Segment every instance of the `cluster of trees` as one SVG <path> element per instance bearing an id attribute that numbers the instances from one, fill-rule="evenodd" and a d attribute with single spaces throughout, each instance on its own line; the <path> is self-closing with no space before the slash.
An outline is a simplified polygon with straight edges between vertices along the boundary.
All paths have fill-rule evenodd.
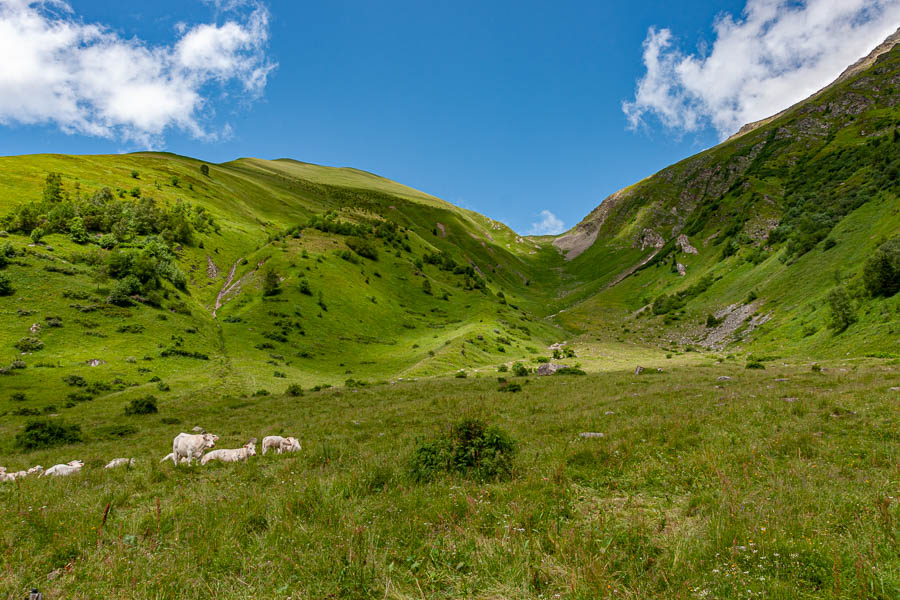
<path id="1" fill-rule="evenodd" d="M 62 187 L 62 176 L 58 173 L 51 173 L 47 176 L 41 200 L 21 205 L 0 220 L 0 224 L 8 230 L 29 234 L 34 241 L 39 241 L 44 234 L 55 233 L 68 234 L 75 243 L 87 243 L 92 234 L 106 234 L 98 240 L 102 246 L 107 247 L 145 235 L 157 235 L 168 244 L 179 243 L 193 244 L 193 232 L 220 231 L 214 218 L 203 208 L 179 200 L 171 207 L 159 205 L 152 197 L 141 197 L 140 190 L 126 198 L 123 192 L 118 197 L 108 188 L 103 188 L 89 196 L 82 196 L 78 184 L 74 198 Z"/>
<path id="2" fill-rule="evenodd" d="M 117 280 L 110 293 L 109 301 L 114 304 L 123 305 L 130 304 L 132 296 L 159 289 L 164 281 L 170 281 L 176 288 L 184 290 L 188 281 L 186 275 L 181 271 L 167 245 L 155 237 L 150 237 L 141 248 L 130 248 L 110 253 L 106 267 L 108 275 Z"/>
<path id="3" fill-rule="evenodd" d="M 862 145 L 842 148 L 816 159 L 801 161 L 791 172 L 785 186 L 785 201 L 787 209 L 779 225 L 768 237 L 771 244 L 786 241 L 789 254 L 795 256 L 803 255 L 826 238 L 836 224 L 845 216 L 868 201 L 885 192 L 900 193 L 900 131 L 895 130 L 893 135 L 874 138 Z M 853 177 L 864 172 L 866 177 Z"/>

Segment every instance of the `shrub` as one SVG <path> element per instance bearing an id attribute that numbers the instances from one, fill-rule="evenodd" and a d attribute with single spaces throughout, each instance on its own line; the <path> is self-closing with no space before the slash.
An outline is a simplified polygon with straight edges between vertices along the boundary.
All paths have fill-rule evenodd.
<path id="1" fill-rule="evenodd" d="M 881 246 L 866 262 L 863 269 L 863 280 L 867 291 L 872 295 L 890 297 L 900 291 L 900 236 L 896 236 Z"/>
<path id="2" fill-rule="evenodd" d="M 9 368 L 14 370 L 19 369 L 25 369 L 27 366 L 25 362 L 21 360 L 17 359 L 15 360 L 14 360 L 10 363 Z"/>
<path id="3" fill-rule="evenodd" d="M 82 402 L 89 401 L 93 400 L 94 394 L 89 391 L 78 391 L 67 394 L 67 400 L 71 402 Z"/>
<path id="4" fill-rule="evenodd" d="M 152 394 L 144 397 L 131 400 L 128 406 L 126 406 L 124 411 L 126 415 L 140 415 L 153 414 L 158 413 L 157 400 Z"/>
<path id="5" fill-rule="evenodd" d="M 370 240 L 358 237 L 351 237 L 346 239 L 346 243 L 348 247 L 360 256 L 373 260 L 377 260 L 378 256 L 378 253 L 374 243 Z"/>
<path id="6" fill-rule="evenodd" d="M 305 295 L 312 296 L 312 291 L 309 284 L 308 280 L 304 277 L 299 280 L 298 286 L 300 293 Z"/>
<path id="7" fill-rule="evenodd" d="M 10 399 L 11 401 L 22 402 L 27 401 L 27 397 L 25 393 L 21 392 L 16 392 L 10 395 Z"/>
<path id="8" fill-rule="evenodd" d="M 508 366 L 505 364 L 498 366 L 498 372 L 508 372 L 509 370 Z"/>
<path id="9" fill-rule="evenodd" d="M 109 438 L 122 438 L 139 432 L 138 428 L 133 425 L 111 425 L 97 428 L 95 431 L 98 436 Z"/>
<path id="10" fill-rule="evenodd" d="M 273 296 L 280 293 L 280 279 L 277 273 L 271 269 L 267 269 L 264 276 L 263 287 L 263 296 Z"/>
<path id="11" fill-rule="evenodd" d="M 32 352 L 41 350 L 44 346 L 43 342 L 40 339 L 32 337 L 22 337 L 15 345 L 16 348 L 22 352 Z"/>
<path id="12" fill-rule="evenodd" d="M 201 164 L 200 166 L 200 170 L 201 174 L 205 176 L 209 176 L 209 166 L 206 164 Z"/>
<path id="13" fill-rule="evenodd" d="M 512 367 L 512 371 L 514 375 L 520 377 L 527 376 L 529 373 L 528 368 L 520 362 L 515 362 Z"/>
<path id="14" fill-rule="evenodd" d="M 505 392 L 509 392 L 514 393 L 522 391 L 522 386 L 518 383 L 513 383 L 503 382 L 500 387 L 498 391 Z"/>
<path id="15" fill-rule="evenodd" d="M 843 286 L 837 286 L 830 291 L 828 295 L 827 300 L 830 310 L 830 314 L 829 327 L 837 333 L 841 333 L 857 320 L 851 300 L 846 290 Z"/>
<path id="16" fill-rule="evenodd" d="M 0 273 L 0 296 L 9 296 L 14 294 L 15 290 L 12 285 L 9 276 L 3 273 Z"/>
<path id="17" fill-rule="evenodd" d="M 284 373 L 279 371 L 274 371 L 274 372 L 273 376 L 277 378 L 285 378 L 288 376 Z"/>
<path id="18" fill-rule="evenodd" d="M 554 375 L 586 375 L 585 371 L 579 368 L 573 367 L 563 367 L 558 369 L 554 373 Z"/>
<path id="19" fill-rule="evenodd" d="M 286 390 L 286 395 L 294 397 L 298 397 L 303 395 L 303 390 L 301 386 L 296 383 L 292 383 L 294 384 L 290 384 Z"/>
<path id="20" fill-rule="evenodd" d="M 117 241 L 114 235 L 110 234 L 104 234 L 99 238 L 97 243 L 101 248 L 109 250 L 115 248 Z"/>
<path id="21" fill-rule="evenodd" d="M 82 244 L 88 241 L 89 237 L 83 221 L 81 217 L 75 217 L 70 221 L 69 230 L 70 239 L 77 244 Z"/>
<path id="22" fill-rule="evenodd" d="M 410 460 L 410 474 L 415 481 L 429 481 L 442 472 L 460 475 L 482 481 L 508 476 L 511 472 L 512 460 L 516 451 L 516 442 L 506 432 L 495 426 L 488 426 L 480 420 L 468 418 L 460 421 L 452 425 L 447 433 L 420 443 L 414 451 Z"/>
<path id="23" fill-rule="evenodd" d="M 757 360 L 751 360 L 747 362 L 745 369 L 765 370 L 765 367 L 763 363 Z"/>
<path id="24" fill-rule="evenodd" d="M 27 422 L 23 431 L 17 434 L 15 438 L 15 443 L 18 448 L 27 451 L 80 442 L 83 440 L 80 426 L 74 424 L 70 425 L 60 421 L 44 421 L 36 420 Z"/>
<path id="25" fill-rule="evenodd" d="M 706 321 L 706 328 L 714 328 L 720 325 L 724 320 L 717 318 L 712 314 L 708 314 Z"/>
<path id="26" fill-rule="evenodd" d="M 433 294 L 431 282 L 427 279 L 426 278 L 423 282 L 422 287 L 424 293 L 428 295 L 432 295 L 432 292 Z"/>
<path id="27" fill-rule="evenodd" d="M 30 234 L 30 238 L 34 244 L 38 244 L 45 234 L 44 229 L 37 227 L 32 230 Z"/>
<path id="28" fill-rule="evenodd" d="M 70 374 L 62 378 L 63 382 L 70 386 L 77 387 L 83 387 L 87 385 L 87 382 L 82 376 L 74 374 Z"/>

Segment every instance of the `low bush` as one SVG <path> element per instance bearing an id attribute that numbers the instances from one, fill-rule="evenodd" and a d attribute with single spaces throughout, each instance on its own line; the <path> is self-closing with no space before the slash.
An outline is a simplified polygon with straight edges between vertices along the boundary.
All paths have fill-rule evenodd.
<path id="1" fill-rule="evenodd" d="M 15 347 L 22 352 L 34 352 L 43 349 L 44 345 L 40 339 L 32 337 L 24 337 L 15 343 Z"/>
<path id="2" fill-rule="evenodd" d="M 95 431 L 99 437 L 110 438 L 114 439 L 126 437 L 134 434 L 138 432 L 138 428 L 132 425 L 111 425 L 97 428 Z"/>
<path id="3" fill-rule="evenodd" d="M 757 360 L 748 361 L 745 368 L 750 369 L 765 370 L 765 365 L 761 362 Z"/>
<path id="4" fill-rule="evenodd" d="M 22 450 L 28 451 L 81 442 L 83 438 L 80 426 L 59 421 L 34 420 L 27 422 L 23 430 L 15 436 L 15 445 Z"/>
<path id="5" fill-rule="evenodd" d="M 489 426 L 479 419 L 467 418 L 453 424 L 447 432 L 432 439 L 421 442 L 414 451 L 410 459 L 410 473 L 413 479 L 420 482 L 432 480 L 441 473 L 455 474 L 481 481 L 496 479 L 507 476 L 511 473 L 512 461 L 516 451 L 516 442 L 503 430 L 495 426 Z"/>
<path id="6" fill-rule="evenodd" d="M 298 397 L 303 395 L 303 388 L 298 384 L 294 383 L 289 385 L 286 391 L 286 395 L 294 397 Z"/>
<path id="7" fill-rule="evenodd" d="M 126 415 L 142 415 L 158 413 L 157 400 L 154 396 L 150 395 L 144 397 L 131 400 L 128 406 L 126 406 L 124 411 Z"/>
<path id="8" fill-rule="evenodd" d="M 586 375 L 585 371 L 579 368 L 575 367 L 561 367 L 554 372 L 554 375 Z"/>
<path id="9" fill-rule="evenodd" d="M 528 368 L 520 362 L 515 362 L 512 367 L 512 371 L 514 375 L 519 377 L 528 376 L 529 372 Z"/>

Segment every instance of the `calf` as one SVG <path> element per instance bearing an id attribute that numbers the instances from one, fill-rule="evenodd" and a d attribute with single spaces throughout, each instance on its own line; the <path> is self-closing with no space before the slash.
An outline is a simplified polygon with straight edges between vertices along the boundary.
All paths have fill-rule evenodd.
<path id="1" fill-rule="evenodd" d="M 183 457 L 187 459 L 187 464 L 190 465 L 192 460 L 201 458 L 203 451 L 214 446 L 216 441 L 218 441 L 218 436 L 209 433 L 195 434 L 180 433 L 173 439 L 173 449 L 172 456 L 173 464 L 177 465 L 179 461 Z"/>
<path id="2" fill-rule="evenodd" d="M 73 460 L 66 464 L 58 464 L 51 467 L 42 473 L 40 477 L 49 476 L 68 476 L 79 472 L 83 466 L 83 462 L 79 460 Z"/>
<path id="3" fill-rule="evenodd" d="M 124 466 L 133 467 L 135 464 L 135 459 L 123 458 L 116 458 L 109 462 L 104 468 L 107 469 L 118 468 L 116 467 Z"/>
<path id="4" fill-rule="evenodd" d="M 213 460 L 218 460 L 224 462 L 230 462 L 245 461 L 251 456 L 256 455 L 255 446 L 255 440 L 252 440 L 241 448 L 237 449 L 224 449 L 214 450 L 204 455 L 201 460 L 201 465 L 204 465 Z"/>
<path id="5" fill-rule="evenodd" d="M 280 436 L 267 436 L 263 438 L 262 447 L 264 456 L 271 447 L 278 454 L 300 450 L 300 446 L 299 442 L 296 438 L 292 437 L 285 438 Z"/>

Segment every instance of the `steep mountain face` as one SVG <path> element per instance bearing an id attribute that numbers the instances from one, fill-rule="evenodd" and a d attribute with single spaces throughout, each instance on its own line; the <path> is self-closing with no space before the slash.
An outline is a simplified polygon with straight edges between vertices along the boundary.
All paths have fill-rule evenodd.
<path id="1" fill-rule="evenodd" d="M 768 346 L 789 345 L 812 352 L 830 345 L 830 351 L 853 349 L 865 330 L 866 344 L 892 346 L 897 325 L 896 301 L 867 294 L 864 273 L 866 259 L 900 231 L 897 196 L 900 191 L 900 31 L 869 56 L 846 71 L 839 79 L 810 99 L 705 152 L 674 165 L 608 198 L 572 230 L 553 242 L 566 256 L 570 272 L 582 274 L 583 288 L 599 292 L 577 306 L 560 321 L 585 330 L 602 326 L 611 306 L 619 306 L 614 319 L 622 319 L 639 310 L 655 317 L 636 320 L 649 338 L 718 348 L 735 339 L 768 339 Z M 829 317 L 828 293 L 847 289 L 855 311 L 875 317 L 859 319 L 835 341 L 825 325 Z M 631 252 L 630 264 L 595 281 L 596 263 Z M 713 324 L 734 314 L 744 315 L 729 324 L 730 331 L 717 333 Z M 744 338 L 748 329 L 757 329 L 753 336 Z"/>

